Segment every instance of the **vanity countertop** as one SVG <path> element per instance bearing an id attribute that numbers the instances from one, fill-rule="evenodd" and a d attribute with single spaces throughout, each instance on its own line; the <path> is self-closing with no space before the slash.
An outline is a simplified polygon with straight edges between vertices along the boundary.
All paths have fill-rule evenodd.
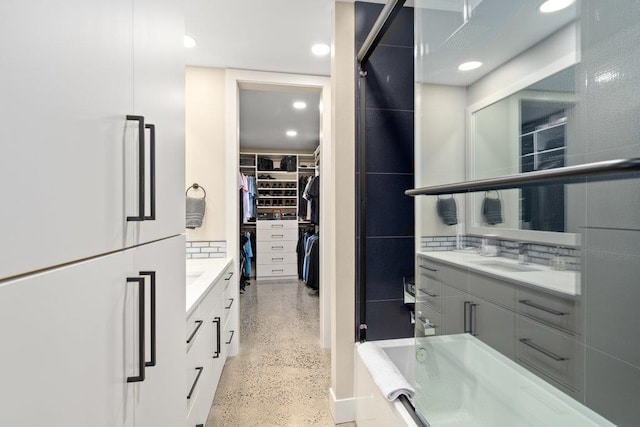
<path id="1" fill-rule="evenodd" d="M 441 252 L 418 252 L 419 255 L 460 268 L 464 268 L 502 280 L 506 280 L 519 285 L 532 288 L 539 288 L 563 295 L 576 296 L 580 294 L 580 272 L 567 270 L 562 271 L 554 270 L 548 267 L 536 264 L 526 264 L 526 268 L 534 271 L 503 271 L 503 269 L 481 264 L 491 264 L 491 261 L 517 268 L 521 265 L 515 260 L 502 257 L 488 257 L 475 253 L 460 251 L 445 251 Z"/>
<path id="2" fill-rule="evenodd" d="M 211 284 L 216 282 L 222 275 L 225 270 L 232 261 L 232 258 L 209 258 L 205 259 L 190 259 L 186 260 L 186 312 L 188 316 L 208 291 Z"/>

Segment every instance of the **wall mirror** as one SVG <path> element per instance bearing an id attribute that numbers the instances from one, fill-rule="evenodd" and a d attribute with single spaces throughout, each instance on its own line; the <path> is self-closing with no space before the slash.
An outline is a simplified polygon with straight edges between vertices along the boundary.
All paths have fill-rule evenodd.
<path id="1" fill-rule="evenodd" d="M 567 165 L 571 151 L 574 120 L 575 94 L 575 66 L 569 66 L 491 104 L 470 109 L 469 125 L 467 179 L 472 180 L 557 168 Z M 556 244 L 577 245 L 577 236 L 567 232 L 567 200 L 564 184 L 545 184 L 526 188 L 494 191 L 469 195 L 467 199 L 470 231 L 475 234 L 494 234 L 509 238 L 518 238 Z"/>

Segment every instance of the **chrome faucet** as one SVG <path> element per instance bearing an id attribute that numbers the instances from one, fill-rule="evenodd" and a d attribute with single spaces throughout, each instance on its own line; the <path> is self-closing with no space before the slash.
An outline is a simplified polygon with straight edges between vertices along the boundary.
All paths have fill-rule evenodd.
<path id="1" fill-rule="evenodd" d="M 526 244 L 523 242 L 519 242 L 518 245 L 518 263 L 521 264 L 527 264 L 527 254 L 528 252 Z"/>

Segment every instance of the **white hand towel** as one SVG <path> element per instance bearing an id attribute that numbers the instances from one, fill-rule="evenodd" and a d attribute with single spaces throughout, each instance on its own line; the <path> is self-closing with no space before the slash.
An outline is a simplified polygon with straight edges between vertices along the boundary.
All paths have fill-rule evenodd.
<path id="1" fill-rule="evenodd" d="M 365 342 L 357 346 L 357 350 L 362 360 L 365 365 L 384 396 L 391 401 L 396 399 L 403 394 L 412 399 L 415 395 L 415 390 L 389 358 L 385 352 L 373 342 Z"/>

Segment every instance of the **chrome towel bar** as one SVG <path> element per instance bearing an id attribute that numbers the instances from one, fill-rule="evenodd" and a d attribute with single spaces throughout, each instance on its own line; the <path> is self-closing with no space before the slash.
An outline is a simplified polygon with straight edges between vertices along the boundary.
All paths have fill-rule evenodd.
<path id="1" fill-rule="evenodd" d="M 640 158 L 630 158 L 604 161 L 540 171 L 530 172 L 499 177 L 417 188 L 404 191 L 407 196 L 457 194 L 470 192 L 517 188 L 524 186 L 573 179 L 618 174 L 628 172 L 640 171 Z"/>

